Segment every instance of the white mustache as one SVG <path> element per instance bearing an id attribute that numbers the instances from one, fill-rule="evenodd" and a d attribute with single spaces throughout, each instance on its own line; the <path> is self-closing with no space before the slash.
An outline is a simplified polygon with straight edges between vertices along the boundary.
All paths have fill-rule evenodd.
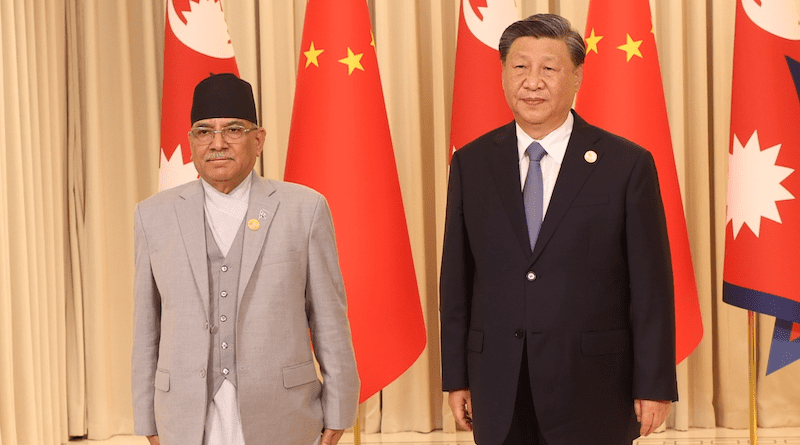
<path id="1" fill-rule="evenodd" d="M 205 161 L 209 161 L 219 159 L 226 159 L 231 160 L 235 159 L 233 157 L 229 155 L 227 151 L 219 151 L 217 152 L 212 152 L 205 157 L 204 159 Z"/>

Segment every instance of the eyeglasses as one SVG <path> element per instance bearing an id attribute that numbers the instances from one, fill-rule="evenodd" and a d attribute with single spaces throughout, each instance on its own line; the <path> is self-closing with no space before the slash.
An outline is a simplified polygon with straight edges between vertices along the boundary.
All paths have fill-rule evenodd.
<path id="1" fill-rule="evenodd" d="M 223 138 L 227 142 L 234 142 L 239 140 L 245 136 L 248 132 L 259 129 L 257 128 L 246 128 L 240 125 L 232 125 L 219 130 L 214 130 L 208 127 L 199 127 L 191 129 L 188 133 L 193 138 L 200 144 L 210 144 L 217 133 L 221 133 Z"/>

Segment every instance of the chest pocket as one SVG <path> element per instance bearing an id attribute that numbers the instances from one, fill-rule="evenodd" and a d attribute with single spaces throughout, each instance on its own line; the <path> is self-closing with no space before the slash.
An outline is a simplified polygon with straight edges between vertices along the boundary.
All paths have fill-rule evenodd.
<path id="1" fill-rule="evenodd" d="M 601 205 L 608 204 L 609 200 L 609 197 L 607 193 L 601 193 L 597 194 L 584 194 L 577 196 L 573 201 L 571 207 L 578 207 L 596 205 Z"/>

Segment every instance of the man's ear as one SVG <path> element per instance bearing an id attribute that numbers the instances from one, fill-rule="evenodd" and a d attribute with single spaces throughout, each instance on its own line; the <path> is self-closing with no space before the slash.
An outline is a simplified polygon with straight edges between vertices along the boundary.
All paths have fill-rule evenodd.
<path id="1" fill-rule="evenodd" d="M 575 69 L 574 73 L 575 77 L 575 90 L 578 91 L 582 83 L 583 75 L 583 64 L 582 64 L 576 68 Z"/>
<path id="2" fill-rule="evenodd" d="M 256 131 L 257 147 L 258 153 L 257 151 L 257 156 L 261 156 L 261 155 L 263 151 L 263 146 L 265 142 L 266 132 L 266 131 L 263 127 L 259 127 Z"/>

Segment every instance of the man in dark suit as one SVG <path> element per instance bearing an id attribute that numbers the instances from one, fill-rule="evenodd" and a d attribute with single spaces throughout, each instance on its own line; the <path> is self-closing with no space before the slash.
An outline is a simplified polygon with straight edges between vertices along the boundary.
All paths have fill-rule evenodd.
<path id="1" fill-rule="evenodd" d="M 478 444 L 619 445 L 651 432 L 664 422 L 677 395 L 675 370 L 673 284 L 666 225 L 654 161 L 649 151 L 587 123 L 570 109 L 581 82 L 585 48 L 582 38 L 563 17 L 542 13 L 512 24 L 504 32 L 499 47 L 503 71 L 503 89 L 516 120 L 477 139 L 453 154 L 449 183 L 440 288 L 443 386 L 458 424 L 472 430 Z"/>

